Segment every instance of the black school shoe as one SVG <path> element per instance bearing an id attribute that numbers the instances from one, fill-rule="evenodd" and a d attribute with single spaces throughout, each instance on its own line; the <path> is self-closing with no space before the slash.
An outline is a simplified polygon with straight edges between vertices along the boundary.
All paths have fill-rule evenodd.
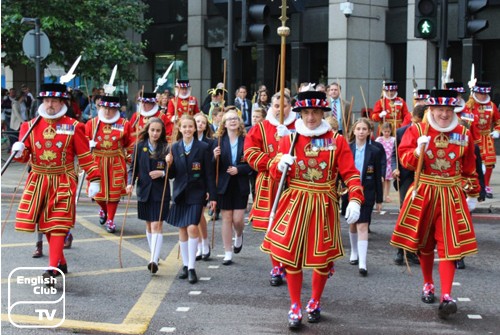
<path id="1" fill-rule="evenodd" d="M 183 266 L 183 267 L 180 274 L 179 274 L 178 278 L 180 279 L 184 279 L 188 278 L 188 270 L 187 266 Z"/>

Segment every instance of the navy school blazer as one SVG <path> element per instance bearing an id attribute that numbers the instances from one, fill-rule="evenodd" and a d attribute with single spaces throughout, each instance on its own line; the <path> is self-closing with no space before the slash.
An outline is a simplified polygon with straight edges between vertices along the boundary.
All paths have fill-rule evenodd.
<path id="1" fill-rule="evenodd" d="M 225 133 L 221 139 L 221 154 L 219 158 L 219 171 L 217 189 L 217 194 L 222 195 L 226 193 L 231 176 L 231 175 L 226 172 L 229 166 L 233 166 L 231 152 L 229 136 Z M 238 173 L 236 176 L 240 191 L 242 195 L 248 195 L 250 192 L 249 179 L 249 175 L 252 171 L 252 169 L 244 159 L 244 144 L 245 136 L 240 136 L 238 140 L 238 145 L 236 159 L 236 168 L 238 169 Z M 218 140 L 214 139 L 213 148 L 218 147 Z M 213 162 L 217 161 L 213 157 Z M 214 166 L 216 166 L 215 162 Z"/>
<path id="2" fill-rule="evenodd" d="M 164 156 L 150 161 L 150 155 L 148 149 L 147 141 L 142 141 L 137 144 L 136 148 L 137 152 L 132 155 L 132 161 L 128 171 L 128 184 L 130 185 L 134 183 L 134 179 L 137 178 L 137 185 L 136 192 L 139 202 L 156 201 L 161 201 L 166 179 L 164 178 L 160 178 L 152 179 L 149 175 L 150 172 L 156 170 L 161 170 L 166 172 L 166 164 Z M 165 196 L 164 201 L 170 202 L 170 186 L 168 180 L 166 183 Z"/>
<path id="3" fill-rule="evenodd" d="M 189 155 L 185 155 L 182 140 L 178 141 L 172 145 L 173 162 L 170 168 L 169 174 L 169 178 L 175 178 L 173 184 L 173 201 L 177 204 L 206 204 L 206 193 L 209 192 L 209 200 L 216 200 L 215 182 L 214 171 L 211 159 L 212 155 L 211 149 L 207 143 L 199 141 L 195 138 Z"/>

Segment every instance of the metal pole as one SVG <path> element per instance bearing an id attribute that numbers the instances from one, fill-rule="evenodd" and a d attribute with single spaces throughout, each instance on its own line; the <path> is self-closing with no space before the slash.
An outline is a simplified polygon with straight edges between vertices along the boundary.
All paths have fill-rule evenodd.
<path id="1" fill-rule="evenodd" d="M 441 0 L 441 30 L 439 48 L 439 82 L 437 86 L 439 88 L 443 87 L 444 83 L 442 82 L 444 74 L 443 72 L 442 63 L 443 60 L 447 60 L 447 48 L 448 44 L 447 33 L 448 8 L 448 0 Z"/>
<path id="2" fill-rule="evenodd" d="M 41 42 L 40 35 L 41 37 L 40 26 L 40 20 L 39 18 L 35 18 L 35 60 L 36 82 L 36 95 L 34 96 L 38 97 L 41 87 L 41 75 L 40 77 L 41 71 L 40 67 L 41 68 L 40 64 L 41 60 Z M 36 100 L 36 108 L 33 110 L 37 111 L 38 109 L 39 103 L 38 99 L 35 99 L 34 104 Z"/>
<path id="3" fill-rule="evenodd" d="M 233 32 L 234 21 L 233 4 L 233 0 L 228 0 L 228 30 L 227 35 L 228 39 L 227 44 L 227 86 L 228 94 L 227 101 L 228 101 L 226 105 L 230 105 L 233 103 L 234 95 L 233 59 L 233 39 L 234 41 Z"/>

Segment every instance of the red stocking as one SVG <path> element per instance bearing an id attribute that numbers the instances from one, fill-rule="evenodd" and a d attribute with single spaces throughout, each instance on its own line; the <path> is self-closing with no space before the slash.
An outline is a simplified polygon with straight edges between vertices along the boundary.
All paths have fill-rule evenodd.
<path id="1" fill-rule="evenodd" d="M 317 301 L 320 301 L 321 299 L 322 294 L 328 278 L 328 274 L 329 272 L 327 268 L 322 268 L 324 269 L 315 269 L 313 270 L 312 281 L 312 294 L 311 298 Z"/>
<path id="2" fill-rule="evenodd" d="M 66 264 L 66 260 L 63 253 L 64 243 L 66 235 L 66 232 L 62 231 L 54 231 L 47 234 L 47 239 L 49 243 L 49 266 L 56 267 L 60 264 Z"/>
<path id="3" fill-rule="evenodd" d="M 288 286 L 289 295 L 290 295 L 291 304 L 296 303 L 299 308 L 301 307 L 301 293 L 303 277 L 302 269 L 285 266 L 286 273 Z"/>
<path id="4" fill-rule="evenodd" d="M 114 217 L 117 210 L 118 204 L 118 202 L 108 202 L 107 205 L 107 216 L 108 220 L 110 220 L 114 221 Z"/>
<path id="5" fill-rule="evenodd" d="M 447 294 L 451 296 L 452 285 L 454 277 L 455 271 L 455 261 L 445 260 L 439 262 L 439 269 L 441 285 L 441 296 Z"/>
<path id="6" fill-rule="evenodd" d="M 105 201 L 100 200 L 96 200 L 96 201 L 104 212 L 107 213 L 108 209 L 107 206 L 107 202 Z"/>
<path id="7" fill-rule="evenodd" d="M 432 276 L 434 261 L 434 252 L 432 251 L 431 250 L 430 254 L 425 254 L 421 253 L 419 256 L 419 259 L 423 276 L 424 282 L 425 283 L 434 283 L 433 280 L 433 274 Z"/>
<path id="8" fill-rule="evenodd" d="M 490 182 L 492 174 L 493 167 L 489 166 L 485 168 L 487 169 L 486 170 L 484 175 L 485 185 L 486 186 L 490 186 Z"/>

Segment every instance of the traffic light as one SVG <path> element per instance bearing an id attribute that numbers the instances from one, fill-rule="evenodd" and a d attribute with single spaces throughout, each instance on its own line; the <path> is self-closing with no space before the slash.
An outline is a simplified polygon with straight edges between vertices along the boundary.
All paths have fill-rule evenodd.
<path id="1" fill-rule="evenodd" d="M 416 38 L 431 39 L 435 38 L 437 33 L 438 24 L 437 15 L 437 0 L 416 0 L 415 5 L 415 26 L 414 35 Z"/>
<path id="2" fill-rule="evenodd" d="M 458 38 L 468 38 L 480 32 L 488 27 L 488 21 L 484 19 L 474 19 L 475 14 L 484 9 L 488 4 L 488 0 L 459 0 L 458 23 Z"/>
<path id="3" fill-rule="evenodd" d="M 265 4 L 251 4 L 248 9 L 249 22 L 248 29 L 248 34 L 253 40 L 260 41 L 264 40 L 269 34 L 270 29 L 266 22 L 269 16 L 270 8 Z"/>

